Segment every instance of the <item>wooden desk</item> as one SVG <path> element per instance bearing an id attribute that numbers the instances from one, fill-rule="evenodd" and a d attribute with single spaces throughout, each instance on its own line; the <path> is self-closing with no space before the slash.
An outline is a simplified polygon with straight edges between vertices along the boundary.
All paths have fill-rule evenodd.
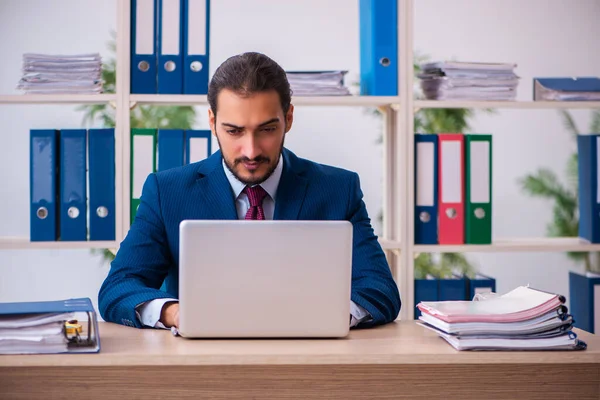
<path id="1" fill-rule="evenodd" d="M 355 330 L 347 339 L 313 340 L 190 340 L 172 336 L 168 331 L 147 329 L 143 330 L 105 323 L 100 326 L 102 350 L 100 354 L 72 355 L 34 355 L 0 356 L 0 399 L 129 399 L 180 398 L 327 399 L 421 398 L 426 399 L 600 399 L 600 338 L 583 332 L 577 332 L 588 344 L 588 350 L 572 352 L 458 352 L 429 330 L 407 321 L 367 330 Z"/>

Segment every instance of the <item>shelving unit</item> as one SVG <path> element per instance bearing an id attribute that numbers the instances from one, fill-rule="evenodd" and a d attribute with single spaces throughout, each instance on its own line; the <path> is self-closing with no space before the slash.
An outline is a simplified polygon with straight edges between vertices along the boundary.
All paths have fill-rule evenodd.
<path id="1" fill-rule="evenodd" d="M 117 101 L 117 95 L 113 94 L 83 95 L 71 95 L 67 94 L 51 95 L 37 95 L 26 94 L 22 95 L 0 95 L 0 104 L 103 104 Z"/>
<path id="2" fill-rule="evenodd" d="M 59 241 L 53 242 L 30 242 L 29 237 L 2 237 L 0 240 L 0 250 L 6 250 L 10 249 L 14 250 L 25 249 L 87 249 L 96 248 L 100 249 L 107 248 L 117 248 L 120 244 L 115 241 L 91 241 L 87 242 L 85 241 L 63 242 Z"/>
<path id="3" fill-rule="evenodd" d="M 306 97 L 294 97 L 291 102 L 296 106 L 361 106 L 365 107 L 374 106 L 387 106 L 396 103 L 399 99 L 396 97 L 380 97 L 374 96 L 370 97 L 362 96 L 342 96 L 320 97 Z M 129 95 L 130 101 L 140 104 L 169 105 L 208 105 L 207 96 L 203 95 Z"/>
<path id="4" fill-rule="evenodd" d="M 600 102 L 544 102 L 522 101 L 442 101 L 414 100 L 413 95 L 413 12 L 414 0 L 398 0 L 398 70 L 400 86 L 398 96 L 384 97 L 370 96 L 294 97 L 291 102 L 296 106 L 311 106 L 378 107 L 384 115 L 383 156 L 384 180 L 383 211 L 384 216 L 382 236 L 379 240 L 386 253 L 394 276 L 397 280 L 403 303 L 400 319 L 412 319 L 414 306 L 414 258 L 420 252 L 533 252 L 600 251 L 600 245 L 580 243 L 578 238 L 507 239 L 495 241 L 492 245 L 442 245 L 432 246 L 414 245 L 414 122 L 415 113 L 419 110 L 431 108 L 516 109 L 530 110 L 539 109 L 585 109 L 600 108 Z M 0 105 L 18 104 L 110 104 L 116 109 L 116 240 L 108 242 L 29 242 L 28 238 L 0 238 L 0 249 L 54 249 L 117 248 L 128 232 L 130 217 L 129 213 L 130 161 L 130 115 L 132 107 L 138 104 L 169 105 L 208 105 L 206 95 L 148 95 L 130 94 L 130 0 L 117 0 L 117 31 L 116 94 L 82 95 L 0 95 Z"/>
<path id="5" fill-rule="evenodd" d="M 424 100 L 418 100 L 413 102 L 415 110 L 433 108 L 467 108 L 482 109 L 486 108 L 503 109 L 579 109 L 583 109 L 600 108 L 600 102 L 591 102 L 581 101 L 563 102 L 541 101 L 446 101 Z"/>

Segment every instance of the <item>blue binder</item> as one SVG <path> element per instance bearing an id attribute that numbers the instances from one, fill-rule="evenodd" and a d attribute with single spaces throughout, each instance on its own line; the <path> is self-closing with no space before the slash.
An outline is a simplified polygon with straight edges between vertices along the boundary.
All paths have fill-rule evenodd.
<path id="1" fill-rule="evenodd" d="M 131 0 L 131 46 L 130 85 L 131 93 L 136 94 L 153 94 L 157 93 L 157 68 L 156 39 L 155 35 L 156 29 L 156 5 L 155 0 Z"/>
<path id="2" fill-rule="evenodd" d="M 183 46 L 183 58 L 184 63 L 183 76 L 183 90 L 184 94 L 207 94 L 208 90 L 209 76 L 210 32 L 210 0 L 184 0 L 183 15 Z"/>
<path id="3" fill-rule="evenodd" d="M 439 280 L 439 301 L 452 301 L 457 300 L 462 301 L 467 300 L 467 278 L 460 276 L 456 276 L 451 278 L 444 278 Z"/>
<path id="4" fill-rule="evenodd" d="M 414 303 L 415 307 L 414 312 L 414 319 L 418 319 L 422 312 L 416 307 L 420 302 L 433 301 L 439 301 L 438 287 L 439 285 L 438 280 L 431 277 L 426 278 L 428 279 L 414 279 Z"/>
<path id="5" fill-rule="evenodd" d="M 415 169 L 414 173 L 415 193 L 415 207 L 414 211 L 415 229 L 415 244 L 438 244 L 438 136 L 435 134 L 418 134 L 414 136 L 414 155 Z"/>
<path id="6" fill-rule="evenodd" d="M 600 299 L 595 297 L 596 288 L 600 288 L 600 277 L 590 278 L 585 275 L 570 271 L 569 274 L 569 291 L 570 295 L 569 302 L 569 310 L 575 322 L 574 324 L 576 327 L 588 332 L 597 334 L 600 333 L 600 321 L 596 320 L 597 310 L 595 310 L 595 303 L 600 304 Z"/>
<path id="7" fill-rule="evenodd" d="M 212 154 L 211 139 L 212 134 L 210 130 L 186 130 L 185 135 L 186 146 L 185 153 L 185 164 L 189 164 L 203 160 L 209 157 Z"/>
<path id="8" fill-rule="evenodd" d="M 56 241 L 58 237 L 58 209 L 57 205 L 58 197 L 58 141 L 59 135 L 56 130 L 39 130 L 31 129 L 30 134 L 30 241 Z"/>
<path id="9" fill-rule="evenodd" d="M 584 101 L 589 100 L 585 93 L 600 93 L 600 78 L 596 77 L 538 77 L 533 79 L 533 84 L 534 100 L 543 100 L 541 90 L 539 89 L 544 89 L 558 93 L 568 93 L 574 95 L 563 101 Z M 582 96 L 578 96 L 580 92 Z"/>
<path id="10" fill-rule="evenodd" d="M 90 215 L 89 238 L 91 241 L 100 240 L 115 240 L 116 225 L 115 218 L 116 209 L 115 174 L 115 142 L 114 129 L 91 129 L 88 131 L 89 139 L 89 195 Z"/>
<path id="11" fill-rule="evenodd" d="M 87 132 L 83 129 L 69 129 L 60 131 L 60 241 L 85 241 L 87 237 L 87 176 L 86 172 Z"/>
<path id="12" fill-rule="evenodd" d="M 397 10 L 397 0 L 360 0 L 359 16 L 360 20 L 360 94 L 378 96 L 398 96 L 398 53 Z"/>
<path id="13" fill-rule="evenodd" d="M 182 32 L 183 0 L 158 0 L 158 33 L 157 37 L 158 49 L 158 94 L 183 94 L 183 77 Z"/>
<path id="14" fill-rule="evenodd" d="M 477 293 L 484 292 L 496 292 L 496 280 L 493 278 L 479 273 L 473 278 L 468 278 L 468 296 L 466 300 L 472 300 Z"/>
<path id="15" fill-rule="evenodd" d="M 29 315 L 43 314 L 52 321 L 58 323 L 66 323 L 74 318 L 87 326 L 80 335 L 69 335 L 67 331 L 63 333 L 67 339 L 64 346 L 58 346 L 54 343 L 49 343 L 49 347 L 39 343 L 33 351 L 28 343 L 15 343 L 6 354 L 36 353 L 98 353 L 101 349 L 97 318 L 97 314 L 89 298 L 74 298 L 64 300 L 54 301 L 24 302 L 0 303 L 0 312 L 1 320 L 20 326 L 23 318 Z M 30 329 L 34 329 L 45 321 L 38 323 L 29 322 Z M 39 332 L 40 337 L 48 333 Z M 6 330 L 18 328 L 7 327 Z M 47 326 L 41 328 L 47 331 Z"/>
<path id="16" fill-rule="evenodd" d="M 158 157 L 158 166 L 157 171 L 162 171 L 177 167 L 184 166 L 184 130 L 166 129 L 158 129 L 158 143 L 157 147 Z"/>
<path id="17" fill-rule="evenodd" d="M 577 139 L 578 150 L 579 206 L 579 237 L 591 243 L 600 243 L 600 134 L 592 135 L 579 135 Z"/>

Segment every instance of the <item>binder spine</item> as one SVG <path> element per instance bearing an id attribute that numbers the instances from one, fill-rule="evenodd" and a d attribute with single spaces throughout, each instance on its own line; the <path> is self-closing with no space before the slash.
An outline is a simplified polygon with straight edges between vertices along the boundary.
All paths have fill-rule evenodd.
<path id="1" fill-rule="evenodd" d="M 209 77 L 210 45 L 210 0 L 183 0 L 183 22 L 183 52 L 184 56 L 183 83 L 184 94 L 207 94 L 208 90 Z"/>
<path id="2" fill-rule="evenodd" d="M 183 94 L 183 57 L 182 52 L 183 46 L 182 41 L 183 23 L 182 25 L 183 9 L 183 0 L 158 0 L 158 22 L 157 27 L 158 33 L 157 37 L 158 49 L 157 82 L 159 94 Z"/>
<path id="3" fill-rule="evenodd" d="M 90 210 L 90 240 L 115 240 L 116 230 L 116 222 L 115 217 L 116 207 L 115 174 L 115 142 L 114 129 L 89 129 L 89 190 L 90 194 L 89 198 Z"/>
<path id="4" fill-rule="evenodd" d="M 73 129 L 60 131 L 60 225 L 60 241 L 85 241 L 87 237 L 87 130 Z"/>
<path id="5" fill-rule="evenodd" d="M 157 8 L 155 0 L 131 0 L 131 54 L 130 77 L 131 82 L 130 87 L 131 93 L 138 94 L 153 94 L 157 93 L 157 80 L 156 23 Z"/>
<path id="6" fill-rule="evenodd" d="M 58 195 L 60 188 L 58 176 L 58 169 L 59 133 L 55 130 L 30 130 L 30 241 L 57 241 L 59 236 Z"/>

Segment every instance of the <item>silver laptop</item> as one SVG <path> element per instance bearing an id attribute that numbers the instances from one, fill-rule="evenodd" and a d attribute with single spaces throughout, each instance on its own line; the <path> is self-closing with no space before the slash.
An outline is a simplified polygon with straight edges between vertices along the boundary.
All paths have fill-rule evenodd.
<path id="1" fill-rule="evenodd" d="M 352 224 L 347 221 L 295 221 L 187 220 L 180 223 L 179 286 L 180 313 L 178 330 L 181 336 L 191 338 L 329 337 L 345 337 L 349 332 L 352 250 Z"/>

